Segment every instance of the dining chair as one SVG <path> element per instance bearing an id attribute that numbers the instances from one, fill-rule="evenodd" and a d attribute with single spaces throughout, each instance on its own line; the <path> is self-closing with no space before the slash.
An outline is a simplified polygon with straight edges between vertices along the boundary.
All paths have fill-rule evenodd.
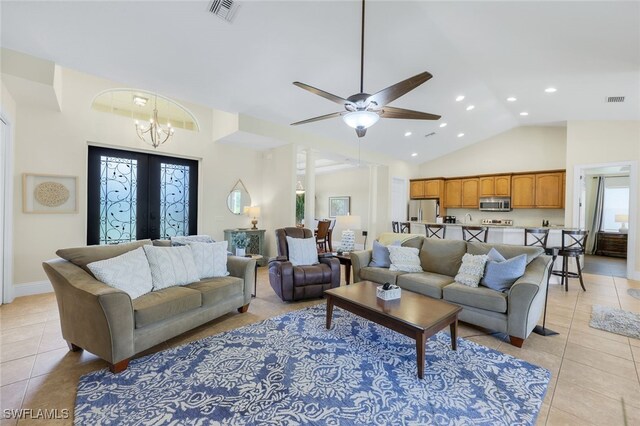
<path id="1" fill-rule="evenodd" d="M 331 222 L 328 220 L 322 220 L 318 222 L 318 227 L 315 232 L 317 246 L 319 251 L 323 252 L 327 252 L 328 246 L 328 240 L 329 230 Z"/>

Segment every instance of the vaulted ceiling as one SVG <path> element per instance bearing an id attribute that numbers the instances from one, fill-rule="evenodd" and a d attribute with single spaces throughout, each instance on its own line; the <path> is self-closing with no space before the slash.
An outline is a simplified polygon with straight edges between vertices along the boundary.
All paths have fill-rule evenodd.
<path id="1" fill-rule="evenodd" d="M 560 125 L 568 120 L 640 120 L 640 3 L 634 1 L 572 2 L 509 1 L 493 2 L 371 1 L 367 3 L 364 91 L 372 93 L 420 72 L 429 71 L 434 77 L 416 90 L 393 102 L 393 106 L 441 114 L 439 123 L 384 119 L 373 126 L 361 142 L 362 146 L 405 161 L 423 162 L 520 125 Z M 208 13 L 208 1 L 113 2 L 1 1 L 1 46 L 53 61 L 61 65 L 176 98 L 284 124 L 340 110 L 339 106 L 291 85 L 296 79 L 344 97 L 358 92 L 359 66 L 360 1 L 242 1 L 232 24 Z M 302 130 L 337 139 L 351 146 L 358 142 L 354 131 L 337 119 L 308 124 Z M 606 103 L 608 96 L 625 96 L 624 103 Z M 547 87 L 557 88 L 556 93 L 545 93 Z M 458 95 L 465 95 L 464 101 L 455 102 Z M 505 100 L 511 96 L 518 98 L 514 103 Z"/>

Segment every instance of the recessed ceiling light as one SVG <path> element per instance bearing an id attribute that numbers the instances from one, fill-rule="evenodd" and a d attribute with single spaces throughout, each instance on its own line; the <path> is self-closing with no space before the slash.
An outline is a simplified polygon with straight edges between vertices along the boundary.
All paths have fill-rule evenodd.
<path id="1" fill-rule="evenodd" d="M 438 126 L 441 128 L 446 127 L 447 125 L 447 123 L 445 122 L 443 123 L 442 123 Z"/>
<path id="2" fill-rule="evenodd" d="M 455 100 L 458 102 L 459 102 L 465 99 L 465 96 L 464 95 L 461 95 L 457 96 Z"/>
<path id="3" fill-rule="evenodd" d="M 412 132 L 410 131 L 408 131 L 404 133 L 404 136 L 407 137 L 412 135 Z"/>
<path id="4" fill-rule="evenodd" d="M 138 106 L 142 107 L 145 106 L 148 100 L 147 98 L 138 95 L 134 95 L 133 98 L 133 103 Z"/>
<path id="5" fill-rule="evenodd" d="M 553 87 L 549 87 L 545 89 L 545 92 L 548 93 L 553 93 L 557 91 L 557 89 Z"/>
<path id="6" fill-rule="evenodd" d="M 466 134 L 462 133 L 460 133 L 456 136 L 460 138 L 464 136 Z"/>
<path id="7" fill-rule="evenodd" d="M 524 111 L 519 113 L 521 114 L 519 115 L 524 116 L 528 116 L 529 114 L 528 112 Z"/>
<path id="8" fill-rule="evenodd" d="M 518 99 L 514 97 L 508 97 L 506 100 L 509 102 L 514 102 Z"/>
<path id="9" fill-rule="evenodd" d="M 475 107 L 474 105 L 470 105 L 468 106 L 467 106 L 466 110 L 469 111 L 473 110 Z"/>
<path id="10" fill-rule="evenodd" d="M 413 157 L 415 157 L 419 154 L 417 153 L 412 153 L 411 156 Z"/>

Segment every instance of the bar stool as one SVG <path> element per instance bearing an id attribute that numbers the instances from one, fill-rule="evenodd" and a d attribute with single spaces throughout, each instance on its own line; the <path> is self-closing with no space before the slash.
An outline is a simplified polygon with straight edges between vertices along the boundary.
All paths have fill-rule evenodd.
<path id="1" fill-rule="evenodd" d="M 561 277 L 561 284 L 565 285 L 565 291 L 568 291 L 568 284 L 569 278 L 578 278 L 583 291 L 586 291 L 582 276 L 582 272 L 580 264 L 580 256 L 585 255 L 585 246 L 588 235 L 588 231 L 574 230 L 562 230 L 562 246 L 559 250 L 558 255 L 563 257 L 562 266 L 562 270 L 558 271 L 556 270 L 552 271 L 553 274 Z M 569 258 L 574 258 L 576 262 L 577 272 L 568 271 Z"/>
<path id="2" fill-rule="evenodd" d="M 392 232 L 395 233 L 400 233 L 400 226 L 398 221 L 392 221 Z"/>
<path id="3" fill-rule="evenodd" d="M 543 326 L 536 325 L 532 331 L 538 334 L 545 336 L 557 335 L 559 333 L 546 328 L 546 316 L 550 275 L 551 275 L 553 266 L 558 256 L 559 248 L 548 248 L 547 244 L 549 229 L 543 228 L 524 228 L 524 242 L 525 246 L 532 246 L 544 248 L 546 255 L 552 256 L 552 260 L 549 266 L 548 270 L 546 286 L 545 303 L 543 317 Z"/>
<path id="4" fill-rule="evenodd" d="M 462 226 L 463 236 L 463 240 L 467 242 L 472 242 L 474 241 L 486 243 L 488 234 L 488 227 L 482 226 Z"/>
<path id="5" fill-rule="evenodd" d="M 425 224 L 426 237 L 428 238 L 432 238 L 445 239 L 446 231 L 446 226 L 441 224 Z"/>

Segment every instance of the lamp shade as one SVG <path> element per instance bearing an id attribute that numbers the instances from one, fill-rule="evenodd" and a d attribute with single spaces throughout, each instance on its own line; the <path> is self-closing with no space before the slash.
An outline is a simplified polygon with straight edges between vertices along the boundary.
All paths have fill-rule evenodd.
<path id="1" fill-rule="evenodd" d="M 250 218 L 251 217 L 257 218 L 260 217 L 260 212 L 261 214 L 260 207 L 258 206 L 252 206 L 247 208 L 247 214 Z"/>
<path id="2" fill-rule="evenodd" d="M 337 225 L 345 229 L 361 229 L 361 217 L 356 215 L 346 215 L 344 216 L 337 216 Z"/>
<path id="3" fill-rule="evenodd" d="M 629 220 L 629 218 L 627 214 L 616 214 L 615 217 L 615 222 L 620 223 L 627 223 Z"/>
<path id="4" fill-rule="evenodd" d="M 378 121 L 380 117 L 377 113 L 369 111 L 354 111 L 344 115 L 343 118 L 344 122 L 350 127 L 355 129 L 360 128 L 366 129 L 374 124 Z"/>

